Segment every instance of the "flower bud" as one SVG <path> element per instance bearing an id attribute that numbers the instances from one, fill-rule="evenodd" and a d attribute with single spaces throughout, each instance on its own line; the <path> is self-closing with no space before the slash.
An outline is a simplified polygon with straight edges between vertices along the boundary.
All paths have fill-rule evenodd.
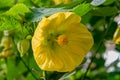
<path id="1" fill-rule="evenodd" d="M 8 36 L 3 36 L 1 42 L 0 46 L 3 47 L 2 51 L 0 52 L 0 56 L 7 57 L 11 55 L 13 51 L 12 50 L 14 44 L 13 41 L 12 37 Z"/>
<path id="2" fill-rule="evenodd" d="M 30 44 L 28 39 L 26 39 L 19 41 L 17 44 L 17 48 L 20 54 L 20 56 L 23 56 L 26 52 L 27 54 L 28 49 L 29 51 Z"/>

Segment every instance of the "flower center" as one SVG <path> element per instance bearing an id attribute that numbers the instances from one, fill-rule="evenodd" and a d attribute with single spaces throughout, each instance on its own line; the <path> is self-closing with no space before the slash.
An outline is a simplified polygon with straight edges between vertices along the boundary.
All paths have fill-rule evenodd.
<path id="1" fill-rule="evenodd" d="M 57 40 L 57 43 L 61 46 L 66 45 L 68 42 L 67 36 L 63 34 L 64 35 L 60 35 Z"/>

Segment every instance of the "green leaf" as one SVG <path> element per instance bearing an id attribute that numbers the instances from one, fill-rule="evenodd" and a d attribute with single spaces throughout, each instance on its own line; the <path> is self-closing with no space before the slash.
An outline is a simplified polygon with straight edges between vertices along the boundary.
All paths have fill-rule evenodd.
<path id="1" fill-rule="evenodd" d="M 21 25 L 13 16 L 2 14 L 4 15 L 0 15 L 0 31 L 7 30 L 18 29 L 19 30 L 21 26 Z"/>
<path id="2" fill-rule="evenodd" d="M 14 0 L 0 0 L 0 8 L 9 7 L 13 5 L 14 4 Z"/>
<path id="3" fill-rule="evenodd" d="M 10 8 L 11 9 L 6 12 L 7 15 L 11 15 L 17 19 L 21 19 L 20 15 L 26 16 L 25 15 L 25 13 L 27 13 L 31 12 L 29 8 L 25 5 L 21 3 L 17 4 Z"/>
<path id="4" fill-rule="evenodd" d="M 91 3 L 91 5 L 96 6 L 98 6 L 104 3 L 106 0 L 93 0 Z"/>
<path id="5" fill-rule="evenodd" d="M 33 13 L 33 17 L 31 18 L 31 22 L 39 22 L 37 21 L 41 20 L 41 18 L 49 16 L 57 12 L 61 12 L 70 11 L 68 9 L 58 8 L 34 8 L 32 9 Z"/>
<path id="6" fill-rule="evenodd" d="M 35 80 L 33 76 L 30 74 L 28 74 L 25 80 Z"/>
<path id="7" fill-rule="evenodd" d="M 104 4 L 104 5 L 108 5 L 111 4 L 117 0 L 106 0 Z"/>
<path id="8" fill-rule="evenodd" d="M 103 17 L 107 16 L 111 16 L 117 14 L 118 9 L 115 7 L 98 7 L 100 8 L 96 8 L 92 11 L 93 15 L 98 16 L 105 16 Z"/>
<path id="9" fill-rule="evenodd" d="M 74 12 L 79 15 L 82 16 L 89 12 L 92 8 L 92 6 L 88 3 L 86 4 L 84 3 L 74 8 L 73 11 Z"/>
<path id="10" fill-rule="evenodd" d="M 21 27 L 20 20 L 22 23 L 23 19 L 21 16 L 21 14 L 24 18 L 25 16 L 25 14 L 31 12 L 27 6 L 23 4 L 19 3 L 21 4 L 17 4 L 10 8 L 11 9 L 6 12 L 0 15 L 0 31 L 3 30 L 8 30 L 15 29 L 19 29 L 17 30 L 21 29 Z"/>
<path id="11" fill-rule="evenodd" d="M 16 0 L 19 2 L 17 3 L 22 3 L 27 6 L 30 7 L 31 7 L 35 4 L 30 0 Z"/>
<path id="12" fill-rule="evenodd" d="M 21 75 L 27 71 L 27 70 L 22 62 L 17 63 L 17 64 L 16 66 L 16 61 L 15 57 L 9 57 L 11 58 L 7 58 L 7 80 L 15 80 L 13 79 L 18 80 L 17 78 Z"/>

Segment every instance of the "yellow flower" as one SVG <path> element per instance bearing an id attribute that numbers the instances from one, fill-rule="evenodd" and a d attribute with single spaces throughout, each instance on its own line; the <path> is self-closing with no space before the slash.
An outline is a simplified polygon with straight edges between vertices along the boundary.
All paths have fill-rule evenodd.
<path id="1" fill-rule="evenodd" d="M 54 0 L 54 3 L 56 4 L 65 3 L 63 4 L 68 4 L 72 2 L 72 0 Z"/>
<path id="2" fill-rule="evenodd" d="M 42 70 L 51 71 L 65 72 L 74 70 L 82 61 L 84 58 L 84 57 L 88 52 L 92 46 L 93 44 L 93 38 L 91 34 L 84 25 L 80 23 L 81 18 L 77 15 L 71 12 L 59 12 L 57 13 L 56 13 L 47 18 L 43 18 L 37 27 L 35 31 L 34 35 L 32 39 L 32 48 L 34 53 L 34 57 L 37 63 Z"/>
<path id="3" fill-rule="evenodd" d="M 116 44 L 120 44 L 120 25 L 116 30 L 113 36 L 113 40 Z"/>

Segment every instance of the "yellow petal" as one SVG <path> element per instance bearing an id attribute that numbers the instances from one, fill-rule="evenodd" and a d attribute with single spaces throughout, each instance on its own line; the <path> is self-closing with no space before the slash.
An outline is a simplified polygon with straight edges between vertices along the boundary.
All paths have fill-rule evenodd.
<path id="1" fill-rule="evenodd" d="M 54 14 L 47 18 L 50 20 L 51 20 L 51 25 L 53 25 L 56 27 L 60 27 L 56 25 L 59 25 L 64 22 L 65 18 L 65 16 L 63 12 L 59 12 L 59 13 Z M 53 24 L 53 23 L 54 23 L 55 24 Z M 51 27 L 52 27 L 53 26 L 51 26 Z"/>
<path id="2" fill-rule="evenodd" d="M 113 40 L 116 44 L 120 44 L 120 27 L 118 27 L 115 32 L 113 36 Z"/>

